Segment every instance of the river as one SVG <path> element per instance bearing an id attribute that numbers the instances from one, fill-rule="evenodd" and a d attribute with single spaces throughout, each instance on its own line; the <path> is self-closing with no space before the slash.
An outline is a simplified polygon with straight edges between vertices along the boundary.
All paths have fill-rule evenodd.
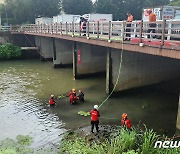
<path id="1" fill-rule="evenodd" d="M 1 119 L 0 124 L 0 140 L 7 138 L 15 139 L 17 135 L 30 135 L 33 139 L 32 148 L 48 147 L 50 145 L 58 144 L 60 139 L 67 130 L 72 129 L 76 129 L 90 124 L 90 118 L 78 115 L 77 112 L 82 110 L 87 111 L 91 110 L 94 104 L 100 104 L 106 98 L 105 91 L 105 77 L 92 77 L 76 80 L 73 79 L 72 72 L 72 68 L 62 68 L 54 69 L 52 64 L 48 62 L 44 62 L 37 60 L 20 60 L 16 61 L 6 61 L 0 62 L 0 115 Z M 128 91 L 116 95 L 109 99 L 100 109 L 101 118 L 100 121 L 101 124 L 111 124 L 120 125 L 120 117 L 123 112 L 127 113 L 134 126 L 141 122 L 141 127 L 144 123 L 149 127 L 166 134 L 170 136 L 175 133 L 176 117 L 178 105 L 178 93 L 171 92 L 173 91 L 178 92 L 180 83 L 179 81 L 174 81 L 166 83 Z M 69 104 L 68 98 L 58 99 L 56 107 L 50 108 L 47 103 L 51 94 L 58 96 L 68 92 L 71 88 L 82 89 L 85 94 L 85 102 L 74 105 Z"/>

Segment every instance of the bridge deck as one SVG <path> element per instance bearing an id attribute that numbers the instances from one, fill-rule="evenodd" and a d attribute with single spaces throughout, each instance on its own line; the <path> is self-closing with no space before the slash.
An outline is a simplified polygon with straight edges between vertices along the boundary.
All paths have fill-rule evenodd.
<path id="1" fill-rule="evenodd" d="M 173 58 L 180 59 L 180 21 L 157 21 L 156 23 L 157 27 L 155 27 L 156 33 L 148 33 L 149 26 L 149 22 L 136 21 L 131 23 L 131 28 L 125 26 L 130 23 L 122 21 L 116 22 L 115 20 L 110 22 L 101 22 L 103 23 L 95 22 L 90 22 L 86 24 L 85 31 L 81 29 L 79 23 L 65 23 L 45 25 L 46 24 L 36 25 L 26 25 L 18 27 L 12 27 L 11 30 L 12 34 L 22 34 L 38 36 L 46 37 L 50 37 L 68 40 L 97 45 L 101 46 L 114 48 L 119 49 L 123 49 L 134 52 L 138 52 L 155 55 Z M 129 39 L 131 41 L 122 41 L 125 39 Z M 152 39 L 155 35 L 157 39 Z M 127 29 L 130 29 L 130 32 L 127 32 Z M 150 36 L 150 38 L 147 37 Z"/>

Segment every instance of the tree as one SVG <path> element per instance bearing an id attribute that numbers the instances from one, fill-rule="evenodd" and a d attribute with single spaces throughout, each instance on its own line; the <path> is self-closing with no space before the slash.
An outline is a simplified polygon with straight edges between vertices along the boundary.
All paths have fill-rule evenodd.
<path id="1" fill-rule="evenodd" d="M 62 0 L 62 8 L 65 13 L 70 14 L 74 14 L 81 15 L 89 13 L 91 13 L 92 9 L 92 1 L 90 0 Z"/>
<path id="2" fill-rule="evenodd" d="M 127 12 L 131 12 L 134 17 L 134 19 L 141 19 L 142 17 L 142 11 L 144 7 L 152 7 L 156 6 L 167 5 L 169 2 L 169 0 L 96 0 L 96 2 L 94 4 L 94 11 L 98 13 L 112 13 L 113 15 L 113 19 L 116 20 L 122 20 L 126 19 L 126 14 Z"/>
<path id="3" fill-rule="evenodd" d="M 172 3 L 171 1 L 169 5 L 172 6 L 180 6 L 180 0 L 173 0 Z"/>
<path id="4" fill-rule="evenodd" d="M 28 22 L 33 23 L 34 23 L 36 17 L 51 17 L 60 13 L 60 8 L 61 0 L 5 0 L 5 2 L 4 7 L 2 4 L 1 6 L 2 14 L 2 18 L 10 18 L 14 20 L 13 24 L 20 24 Z"/>

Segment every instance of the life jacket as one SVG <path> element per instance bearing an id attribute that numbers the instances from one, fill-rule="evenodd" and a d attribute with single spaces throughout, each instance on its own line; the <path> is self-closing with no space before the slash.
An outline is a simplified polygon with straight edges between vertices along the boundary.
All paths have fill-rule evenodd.
<path id="1" fill-rule="evenodd" d="M 54 105 L 55 103 L 55 101 L 51 98 L 48 103 L 51 105 Z"/>
<path id="2" fill-rule="evenodd" d="M 124 126 L 129 129 L 131 128 L 131 123 L 129 119 L 122 119 L 121 121 L 121 125 Z"/>
<path id="3" fill-rule="evenodd" d="M 99 112 L 97 110 L 93 109 L 90 111 L 91 119 L 91 121 L 98 121 L 98 117 L 100 117 Z"/>

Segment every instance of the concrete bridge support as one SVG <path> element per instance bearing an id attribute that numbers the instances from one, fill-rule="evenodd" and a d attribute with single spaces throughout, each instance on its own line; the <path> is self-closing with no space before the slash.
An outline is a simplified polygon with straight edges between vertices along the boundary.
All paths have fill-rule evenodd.
<path id="1" fill-rule="evenodd" d="M 65 40 L 57 39 L 53 39 L 53 61 L 54 67 L 61 67 L 68 66 L 72 66 L 73 62 L 73 43 L 74 42 Z"/>
<path id="2" fill-rule="evenodd" d="M 180 134 L 180 95 L 179 93 L 179 99 L 178 108 L 177 121 L 176 126 L 177 130 L 177 133 Z"/>
<path id="3" fill-rule="evenodd" d="M 35 41 L 37 48 L 38 46 L 40 50 L 40 54 L 42 58 L 47 59 L 53 59 L 54 48 L 53 47 L 53 38 L 43 37 L 41 37 L 35 36 Z"/>
<path id="4" fill-rule="evenodd" d="M 92 45 L 87 44 L 83 43 L 74 43 L 73 51 L 74 49 L 73 58 L 73 73 L 75 78 L 78 78 L 86 75 L 93 74 L 101 73 L 105 73 L 106 67 L 106 50 L 108 50 L 104 47 Z"/>
<path id="5" fill-rule="evenodd" d="M 152 84 L 161 83 L 159 82 L 175 79 L 180 77 L 180 61 L 178 60 L 167 58 L 156 56 L 145 54 L 144 54 L 125 51 L 123 52 L 122 61 L 120 75 L 119 80 L 115 89 L 115 91 L 121 91 L 134 88 Z M 112 82 L 113 87 L 114 86 L 116 82 L 118 75 L 120 63 L 121 57 L 120 59 L 121 50 L 111 49 L 112 66 L 111 65 L 107 59 L 107 63 L 109 63 L 109 65 L 107 65 L 107 74 L 109 74 L 108 70 L 109 71 L 112 71 L 112 77 L 111 81 L 106 81 L 106 83 L 108 83 Z M 106 84 L 106 89 L 109 89 L 110 89 L 109 84 Z M 108 94 L 108 90 L 106 91 Z M 108 77 L 107 80 L 109 80 Z"/>

